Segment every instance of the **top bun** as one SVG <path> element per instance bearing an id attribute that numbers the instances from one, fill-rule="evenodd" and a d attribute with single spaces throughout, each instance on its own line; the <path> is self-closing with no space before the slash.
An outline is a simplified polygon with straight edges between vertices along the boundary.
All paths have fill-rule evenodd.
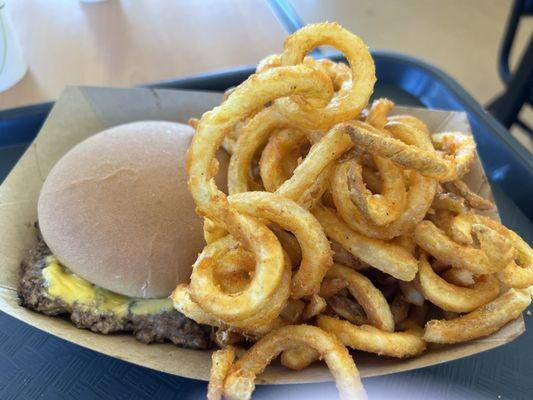
<path id="1" fill-rule="evenodd" d="M 78 144 L 62 157 L 51 171 L 43 185 L 38 203 L 38 217 L 43 238 L 59 261 L 73 272 L 94 284 L 123 295 L 144 298 L 167 297 L 177 284 L 188 280 L 192 265 L 203 246 L 202 221 L 195 213 L 193 200 L 187 189 L 187 174 L 185 168 L 186 152 L 193 134 L 192 128 L 183 124 L 153 121 L 143 121 L 118 126 L 99 133 Z"/>

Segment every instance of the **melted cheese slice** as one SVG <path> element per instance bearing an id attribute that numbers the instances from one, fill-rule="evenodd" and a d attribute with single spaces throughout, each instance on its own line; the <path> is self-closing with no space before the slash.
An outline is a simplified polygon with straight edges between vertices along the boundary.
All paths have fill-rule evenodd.
<path id="1" fill-rule="evenodd" d="M 75 304 L 77 307 L 98 313 L 107 314 L 111 313 L 120 318 L 126 318 L 129 313 L 136 315 L 156 314 L 161 312 L 170 311 L 173 309 L 171 300 L 167 298 L 159 299 L 139 299 L 126 297 L 93 285 L 89 282 L 69 272 L 60 264 L 56 258 L 52 256 L 48 256 L 45 261 L 46 265 L 42 272 L 44 277 L 47 294 L 50 298 L 62 300 L 71 311 Z"/>

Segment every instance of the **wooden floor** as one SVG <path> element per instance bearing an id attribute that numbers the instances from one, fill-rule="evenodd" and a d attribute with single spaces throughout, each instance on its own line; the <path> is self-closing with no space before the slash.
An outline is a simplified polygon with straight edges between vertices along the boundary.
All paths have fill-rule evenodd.
<path id="1" fill-rule="evenodd" d="M 128 86 L 164 79 L 190 75 L 239 65 L 254 64 L 264 56 L 279 51 L 286 32 L 265 0 L 110 0 L 93 4 L 76 1 L 18 0 L 7 3 L 30 70 L 19 84 L 0 95 L 0 110 L 55 99 L 66 85 L 95 85 Z M 511 0 L 331 0 L 285 0 L 293 7 L 304 23 L 323 21 L 337 21 L 359 35 L 372 48 L 400 52 L 424 59 L 447 72 L 462 84 L 481 104 L 485 104 L 503 89 L 497 70 L 497 56 L 510 7 Z M 515 63 L 533 31 L 533 18 L 519 28 L 517 47 L 512 59 Z M 533 140 L 517 130 L 512 131 L 528 149 L 533 150 Z M 533 124 L 533 110 L 525 107 L 523 118 Z"/>

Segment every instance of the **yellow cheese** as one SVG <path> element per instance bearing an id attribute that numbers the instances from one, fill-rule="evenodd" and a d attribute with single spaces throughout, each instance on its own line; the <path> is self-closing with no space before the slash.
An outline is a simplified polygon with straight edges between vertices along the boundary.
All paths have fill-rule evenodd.
<path id="1" fill-rule="evenodd" d="M 71 274 L 66 273 L 58 262 L 54 257 L 50 256 L 46 258 L 46 266 L 42 272 L 45 279 L 49 295 L 54 298 L 59 298 L 65 302 L 70 309 L 76 303 L 83 305 L 91 305 L 95 303 L 96 296 L 92 284 L 83 279 Z"/>
<path id="2" fill-rule="evenodd" d="M 135 300 L 101 288 L 95 287 L 94 286 L 96 295 L 96 309 L 106 313 L 110 312 L 114 314 L 119 317 L 126 317 L 128 314 L 129 306 Z"/>
<path id="3" fill-rule="evenodd" d="M 155 314 L 160 312 L 172 310 L 172 303 L 170 299 L 138 299 L 126 297 L 93 285 L 89 282 L 71 273 L 67 272 L 54 256 L 49 256 L 46 260 L 46 265 L 42 272 L 46 283 L 47 293 L 49 297 L 60 299 L 66 303 L 71 311 L 75 303 L 77 307 L 100 313 L 111 313 L 120 318 L 125 318 L 129 312 L 136 315 Z"/>
<path id="4" fill-rule="evenodd" d="M 132 304 L 130 308 L 130 312 L 135 315 L 155 314 L 159 312 L 169 311 L 173 310 L 173 305 L 171 299 L 167 298 L 162 299 L 140 299 L 136 301 Z"/>

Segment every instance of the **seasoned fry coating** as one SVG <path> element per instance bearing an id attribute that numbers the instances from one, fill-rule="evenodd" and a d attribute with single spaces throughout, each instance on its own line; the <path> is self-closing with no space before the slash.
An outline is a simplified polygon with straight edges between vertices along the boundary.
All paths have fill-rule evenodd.
<path id="1" fill-rule="evenodd" d="M 481 246 L 480 249 L 461 245 L 454 242 L 442 231 L 429 221 L 423 221 L 417 225 L 415 232 L 415 240 L 419 246 L 443 263 L 447 263 L 453 267 L 466 269 L 476 274 L 488 274 L 501 271 L 512 261 L 514 254 L 512 247 L 508 241 L 504 241 L 501 235 L 493 230 L 482 225 L 478 225 L 477 236 Z"/>
<path id="2" fill-rule="evenodd" d="M 213 326 L 215 342 L 224 349 L 214 353 L 208 399 L 251 399 L 256 377 L 280 354 L 282 366 L 298 371 L 319 360 L 324 360 L 336 380 L 341 399 L 366 398 L 354 360 L 346 347 L 395 358 L 415 357 L 425 351 L 427 343 L 456 343 L 489 335 L 517 317 L 530 304 L 533 281 L 533 249 L 515 233 L 494 220 L 476 214 L 477 210 L 491 210 L 494 205 L 466 185 L 472 176 L 466 176 L 477 156 L 474 137 L 461 132 L 432 132 L 424 122 L 411 115 L 394 115 L 394 102 L 379 98 L 367 107 L 375 82 L 375 68 L 371 55 L 361 39 L 335 23 L 321 23 L 304 27 L 286 39 L 281 53 L 265 57 L 246 81 L 227 91 L 221 104 L 190 123 L 196 131 L 187 155 L 188 186 L 200 217 L 204 218 L 204 238 L 207 243 L 194 265 L 189 285 L 179 284 L 171 295 L 175 309 L 198 323 Z M 214 177 L 223 165 L 215 157 L 221 145 L 231 153 L 228 171 L 228 196 L 217 187 Z M 329 44 L 344 53 L 347 63 L 313 59 L 309 54 L 315 47 Z M 245 341 L 252 346 L 238 358 L 234 344 Z"/>
<path id="3" fill-rule="evenodd" d="M 399 358 L 404 358 L 416 356 L 424 351 L 426 347 L 425 343 L 418 332 L 414 331 L 396 332 L 388 332 L 369 325 L 356 326 L 348 322 L 323 315 L 318 318 L 318 326 L 326 331 L 331 333 L 338 337 L 340 341 L 347 346 L 358 350 Z"/>
<path id="4" fill-rule="evenodd" d="M 213 352 L 212 357 L 212 364 L 208 387 L 207 400 L 218 400 L 222 399 L 224 387 L 224 382 L 235 358 L 235 349 L 230 346 L 227 348 Z"/>
<path id="5" fill-rule="evenodd" d="M 376 288 L 368 278 L 354 270 L 336 263 L 328 272 L 327 276 L 330 278 L 339 278 L 344 280 L 348 283 L 347 287 L 351 294 L 363 308 L 372 325 L 386 331 L 394 332 L 394 320 L 389 306 L 386 300 L 380 290 Z"/>
<path id="6" fill-rule="evenodd" d="M 231 399 L 249 399 L 255 385 L 255 378 L 258 374 L 262 373 L 271 360 L 283 351 L 296 346 L 306 345 L 316 350 L 325 362 L 335 378 L 338 391 L 341 399 L 346 400 L 367 398 L 359 377 L 359 373 L 350 355 L 341 342 L 332 335 L 316 327 L 307 325 L 293 325 L 280 328 L 271 332 L 257 342 L 240 358 L 234 363 L 226 379 L 224 392 L 225 396 Z"/>
<path id="7" fill-rule="evenodd" d="M 324 207 L 316 207 L 313 211 L 314 215 L 322 225 L 326 235 L 340 243 L 344 248 L 350 252 L 356 257 L 368 264 L 401 280 L 409 281 L 413 279 L 418 268 L 416 259 L 406 250 L 402 247 L 387 243 L 379 240 L 366 237 L 352 230 L 338 218 L 332 210 Z"/>
<path id="8" fill-rule="evenodd" d="M 431 320 L 426 323 L 423 339 L 428 342 L 439 343 L 454 343 L 467 341 L 489 335 L 498 330 L 510 321 L 515 319 L 528 307 L 531 302 L 531 296 L 524 291 L 514 289 L 510 289 L 496 299 L 469 313 L 452 320 Z"/>
<path id="9" fill-rule="evenodd" d="M 499 293 L 499 284 L 497 279 L 491 275 L 482 275 L 478 277 L 473 285 L 467 288 L 458 286 L 448 282 L 435 273 L 427 261 L 426 255 L 422 255 L 419 264 L 419 270 L 417 278 L 418 287 L 425 298 L 445 311 L 451 311 L 459 313 L 469 312 L 491 301 L 497 297 Z"/>

